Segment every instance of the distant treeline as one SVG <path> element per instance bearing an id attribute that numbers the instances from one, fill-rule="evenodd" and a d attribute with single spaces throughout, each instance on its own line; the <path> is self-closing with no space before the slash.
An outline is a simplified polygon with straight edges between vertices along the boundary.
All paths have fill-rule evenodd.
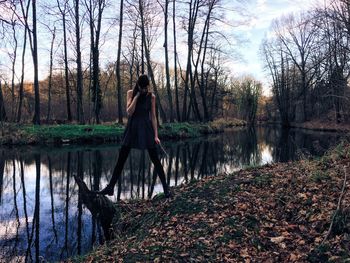
<path id="1" fill-rule="evenodd" d="M 147 73 L 152 81 L 151 89 L 156 95 L 158 117 L 163 122 L 186 121 L 209 121 L 217 117 L 228 116 L 244 118 L 251 122 L 255 121 L 258 101 L 261 91 L 261 84 L 251 78 L 234 80 L 224 65 L 229 55 L 227 51 L 231 41 L 229 36 L 219 29 L 227 22 L 223 18 L 226 8 L 221 0 L 196 0 L 186 1 L 120 0 L 117 4 L 109 0 L 58 0 L 47 3 L 37 8 L 36 1 L 10 1 L 1 2 L 1 10 L 6 11 L 6 15 L 0 15 L 1 36 L 4 40 L 1 45 L 6 46 L 11 63 L 11 76 L 0 73 L 2 81 L 0 96 L 0 120 L 14 122 L 32 122 L 39 125 L 43 120 L 48 123 L 55 121 L 63 122 L 94 123 L 117 120 L 121 124 L 125 116 L 125 103 L 126 91 L 134 87 L 137 77 L 141 74 Z M 44 81 L 38 82 L 38 41 L 50 43 L 48 75 Z M 24 82 L 27 65 L 24 60 L 30 52 L 34 67 L 34 80 L 32 84 Z M 112 52 L 102 48 L 107 42 L 111 44 L 111 38 L 114 45 L 113 54 L 117 54 L 116 59 L 101 66 L 101 51 L 105 57 Z M 158 45 L 161 38 L 163 50 L 155 52 L 153 47 Z M 178 46 L 187 53 L 179 59 Z M 237 0 L 238 11 L 242 12 L 244 5 Z M 159 55 L 165 59 L 159 63 Z M 42 31 L 38 34 L 37 23 Z M 39 57 L 39 63 L 44 59 Z"/>
<path id="2" fill-rule="evenodd" d="M 333 0 L 327 6 L 316 8 L 307 13 L 285 16 L 273 22 L 271 31 L 262 44 L 262 52 L 268 72 L 270 73 L 273 84 L 273 101 L 267 112 L 276 113 L 269 118 L 280 119 L 286 127 L 292 122 L 302 122 L 317 119 L 339 123 L 344 122 L 350 122 L 350 90 L 349 86 L 350 66 L 350 0 Z"/>

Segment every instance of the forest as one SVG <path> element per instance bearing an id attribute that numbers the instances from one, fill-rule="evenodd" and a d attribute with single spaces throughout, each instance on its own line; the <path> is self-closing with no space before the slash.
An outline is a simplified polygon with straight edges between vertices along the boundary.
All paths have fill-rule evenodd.
<path id="1" fill-rule="evenodd" d="M 157 112 L 161 122 L 208 121 L 218 118 L 235 117 L 254 124 L 257 120 L 275 122 L 288 126 L 294 123 L 323 119 L 337 123 L 349 123 L 349 54 L 350 24 L 349 1 L 338 0 L 302 13 L 288 15 L 274 20 L 271 25 L 270 31 L 261 44 L 260 57 L 264 62 L 266 75 L 269 84 L 270 96 L 263 95 L 261 82 L 250 76 L 238 76 L 226 65 L 235 48 L 233 35 L 219 29 L 226 23 L 224 15 L 225 7 L 221 0 L 163 1 L 132 0 L 120 1 L 119 6 L 107 0 L 57 0 L 40 2 L 38 7 L 35 1 L 1 1 L 1 65 L 0 69 L 1 89 L 0 95 L 1 121 L 23 123 L 68 123 L 73 121 L 77 123 L 123 122 L 126 117 L 125 106 L 126 90 L 132 89 L 138 76 L 147 73 L 151 80 L 152 88 L 157 100 Z M 39 80 L 38 64 L 46 62 L 47 67 L 43 79 Z M 249 15 L 242 1 L 234 11 Z M 40 42 L 45 42 L 45 52 L 37 51 Z M 234 25 L 230 25 L 230 32 L 235 30 Z M 115 60 L 107 59 L 117 54 Z"/>
<path id="2" fill-rule="evenodd" d="M 338 0 L 290 1 L 240 0 L 0 0 L 0 262 L 117 262 L 328 262 L 350 262 L 350 202 L 348 173 L 350 162 L 350 0 Z M 140 76 L 148 75 L 152 100 L 133 98 L 127 110 L 127 92 L 134 88 Z M 149 87 L 139 85 L 139 93 Z M 265 21 L 271 26 L 259 25 Z"/>
<path id="3" fill-rule="evenodd" d="M 120 7 L 113 6 L 111 1 L 68 1 L 45 2 L 36 16 L 36 1 L 2 1 L 2 8 L 9 18 L 1 17 L 1 29 L 2 44 L 8 52 L 3 55 L 9 63 L 8 70 L 1 71 L 1 120 L 10 122 L 57 123 L 67 122 L 88 123 L 97 123 L 117 120 L 120 124 L 126 116 L 125 105 L 126 90 L 132 89 L 138 76 L 147 73 L 151 80 L 153 91 L 157 99 L 157 111 L 162 122 L 209 121 L 218 116 L 240 115 L 254 118 L 258 99 L 261 93 L 261 84 L 251 77 L 233 78 L 224 65 L 229 49 L 222 47 L 231 45 L 227 35 L 221 33 L 218 28 L 226 22 L 221 20 L 220 15 L 224 9 L 220 1 L 120 1 Z M 42 41 L 44 37 L 49 47 L 45 56 L 49 57 L 46 77 L 39 82 L 38 75 L 38 42 Z M 165 39 L 161 52 L 154 51 L 158 39 Z M 116 60 L 105 59 L 113 53 L 117 53 Z M 27 69 L 32 69 L 34 64 L 34 82 L 29 80 L 33 74 Z M 38 32 L 36 24 L 40 25 L 45 32 Z M 25 59 L 30 51 L 32 62 Z M 110 46 L 107 50 L 102 46 L 108 42 Z M 40 17 L 45 17 L 45 21 L 40 21 Z M 179 57 L 179 47 L 182 51 Z M 253 102 L 247 102 L 248 97 Z"/>

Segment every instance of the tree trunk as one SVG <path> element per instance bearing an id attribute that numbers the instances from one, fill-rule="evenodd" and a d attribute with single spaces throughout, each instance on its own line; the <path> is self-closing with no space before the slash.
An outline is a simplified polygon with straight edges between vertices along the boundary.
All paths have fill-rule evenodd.
<path id="1" fill-rule="evenodd" d="M 173 106 L 171 90 L 170 85 L 170 77 L 169 66 L 168 49 L 168 12 L 169 0 L 165 0 L 164 15 L 164 20 L 165 34 L 164 39 L 165 37 L 164 43 L 165 53 L 165 57 L 166 77 L 166 86 L 168 98 L 169 105 L 170 111 L 170 122 L 174 122 L 173 110 Z"/>
<path id="2" fill-rule="evenodd" d="M 94 105 L 94 110 L 95 120 L 98 125 L 100 122 L 100 112 L 102 105 L 102 96 L 99 77 L 100 70 L 99 67 L 99 43 L 100 37 L 102 16 L 105 5 L 104 0 L 100 0 L 96 2 L 90 0 L 88 9 L 90 30 L 90 35 L 91 59 L 92 69 L 90 69 L 91 74 L 90 77 L 92 84 L 90 87 L 92 92 L 92 101 Z M 96 4 L 98 9 L 97 14 L 97 26 L 95 20 L 95 16 L 94 11 L 96 8 Z"/>
<path id="3" fill-rule="evenodd" d="M 182 117 L 182 121 L 187 121 L 189 114 L 187 111 L 187 93 L 190 89 L 190 101 L 189 106 L 193 108 L 193 111 L 197 118 L 200 118 L 198 109 L 198 105 L 196 101 L 194 89 L 193 85 L 194 85 L 193 79 L 192 68 L 193 41 L 194 31 L 195 26 L 199 7 L 199 3 L 198 0 L 191 0 L 189 4 L 189 8 L 188 31 L 188 40 L 187 47 L 188 45 L 187 56 L 187 62 L 185 82 L 185 92 L 184 97 Z"/>
<path id="4" fill-rule="evenodd" d="M 77 66 L 77 113 L 77 119 L 80 125 L 85 123 L 83 109 L 83 80 L 82 65 L 81 56 L 80 39 L 80 35 L 79 14 L 79 0 L 75 0 L 75 24 L 76 44 L 76 48 L 77 56 L 76 60 Z"/>
<path id="5" fill-rule="evenodd" d="M 121 83 L 120 66 L 121 48 L 122 40 L 123 20 L 123 0 L 120 0 L 120 6 L 119 29 L 118 48 L 117 54 L 116 71 L 117 89 L 117 93 L 118 113 L 118 123 L 121 124 L 123 123 L 123 118 L 122 105 L 122 94 Z M 130 74 L 130 78 L 132 78 L 132 71 Z"/>
<path id="6" fill-rule="evenodd" d="M 139 0 L 139 5 L 141 21 L 141 27 L 143 38 L 143 46 L 145 53 L 147 65 L 148 75 L 150 76 L 154 90 L 156 98 L 157 104 L 157 106 L 160 112 L 161 117 L 163 121 L 163 122 L 167 122 L 166 116 L 162 106 L 160 100 L 157 88 L 151 63 L 150 54 L 149 49 L 146 42 L 145 32 L 144 17 L 143 11 L 142 0 Z"/>
<path id="7" fill-rule="evenodd" d="M 3 96 L 2 89 L 1 80 L 0 82 L 0 122 L 2 122 L 7 121 L 7 117 L 5 109 L 4 101 Z"/>
<path id="8" fill-rule="evenodd" d="M 204 65 L 207 51 L 208 41 L 210 23 L 210 16 L 213 5 L 211 5 L 211 8 L 209 12 L 207 20 L 208 20 L 206 29 L 205 42 L 204 46 L 203 55 L 201 66 L 201 80 L 199 84 L 200 91 L 202 99 L 203 106 L 204 116 L 205 121 L 208 121 L 210 118 L 207 103 L 206 93 L 206 89 L 204 81 Z"/>
<path id="9" fill-rule="evenodd" d="M 55 26 L 52 35 L 52 37 L 50 53 L 50 62 L 48 86 L 48 106 L 47 117 L 47 121 L 48 123 L 51 117 L 51 97 L 52 79 L 53 61 L 53 49 L 56 32 L 56 28 Z"/>
<path id="10" fill-rule="evenodd" d="M 11 111 L 11 120 L 15 120 L 16 105 L 15 86 L 15 68 L 17 57 L 17 51 L 18 43 L 16 33 L 15 24 L 16 26 L 15 21 L 12 21 L 11 25 L 13 34 L 14 46 L 14 51 L 13 55 L 12 60 L 11 87 L 11 98 L 12 102 Z"/>
<path id="11" fill-rule="evenodd" d="M 21 70 L 21 79 L 19 87 L 19 100 L 17 116 L 17 122 L 20 122 L 21 120 L 22 113 L 22 109 L 24 93 L 24 81 L 25 55 L 26 51 L 27 37 L 28 27 L 26 26 L 25 25 L 24 30 L 23 48 L 22 51 Z M 26 21 L 28 15 L 29 9 L 29 2 L 30 4 L 29 0 L 28 3 L 26 7 L 26 11 L 23 10 L 25 9 L 22 9 L 23 15 L 25 18 Z M 23 5 L 20 6 L 23 8 Z"/>
<path id="12" fill-rule="evenodd" d="M 40 125 L 40 96 L 39 91 L 38 70 L 38 64 L 37 43 L 37 36 L 36 15 L 36 0 L 32 0 L 32 6 L 33 26 L 33 46 L 32 53 L 34 68 L 34 82 L 35 102 L 35 110 L 33 120 L 33 124 Z"/>
<path id="13" fill-rule="evenodd" d="M 71 122 L 72 120 L 72 116 L 70 102 L 70 86 L 69 82 L 68 65 L 68 58 L 67 45 L 66 26 L 66 13 L 65 15 L 66 7 L 66 2 L 65 4 L 65 7 L 64 12 L 62 12 L 63 33 L 64 43 L 63 42 L 64 47 L 64 55 L 65 75 L 65 85 L 66 97 L 67 117 L 68 121 Z"/>
<path id="14" fill-rule="evenodd" d="M 179 102 L 178 82 L 177 71 L 177 49 L 176 40 L 177 42 L 176 33 L 175 12 L 176 2 L 177 1 L 173 0 L 173 29 L 174 47 L 174 72 L 175 90 L 175 100 L 176 106 L 177 120 L 180 121 L 181 121 L 180 109 Z"/>

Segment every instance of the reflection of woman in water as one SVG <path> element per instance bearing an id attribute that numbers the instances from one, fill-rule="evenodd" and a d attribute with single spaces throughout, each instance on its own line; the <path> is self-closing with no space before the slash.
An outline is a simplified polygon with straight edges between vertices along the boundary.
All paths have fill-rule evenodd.
<path id="1" fill-rule="evenodd" d="M 160 179 L 163 186 L 164 193 L 167 198 L 170 194 L 163 168 L 160 161 L 157 153 L 156 146 L 160 141 L 158 137 L 158 133 L 156 115 L 155 95 L 148 91 L 149 83 L 148 75 L 141 75 L 138 80 L 133 90 L 129 90 L 127 93 L 127 113 L 129 117 L 128 122 L 123 137 L 122 146 L 120 150 L 116 166 L 115 166 L 112 177 L 108 185 L 102 190 L 97 193 L 105 195 L 113 195 L 114 191 L 114 187 L 121 174 L 124 164 L 126 161 L 131 148 L 135 148 L 143 150 L 147 149 L 151 160 Z"/>

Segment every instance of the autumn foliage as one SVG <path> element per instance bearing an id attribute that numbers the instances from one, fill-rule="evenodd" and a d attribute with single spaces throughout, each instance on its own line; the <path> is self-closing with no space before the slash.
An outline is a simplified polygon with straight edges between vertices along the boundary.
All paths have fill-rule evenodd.
<path id="1" fill-rule="evenodd" d="M 343 143 L 320 159 L 268 165 L 258 168 L 252 168 L 231 174 L 224 174 L 188 184 L 174 190 L 174 197 L 170 200 L 159 198 L 148 201 L 137 201 L 121 202 L 117 204 L 121 212 L 120 218 L 116 218 L 114 228 L 118 238 L 99 248 L 83 260 L 87 262 L 105 261 L 110 262 L 143 262 L 147 261 L 162 262 L 303 262 L 343 262 L 350 257 L 350 221 L 349 206 L 350 197 L 346 190 L 348 183 L 346 176 L 350 162 L 350 144 Z"/>

